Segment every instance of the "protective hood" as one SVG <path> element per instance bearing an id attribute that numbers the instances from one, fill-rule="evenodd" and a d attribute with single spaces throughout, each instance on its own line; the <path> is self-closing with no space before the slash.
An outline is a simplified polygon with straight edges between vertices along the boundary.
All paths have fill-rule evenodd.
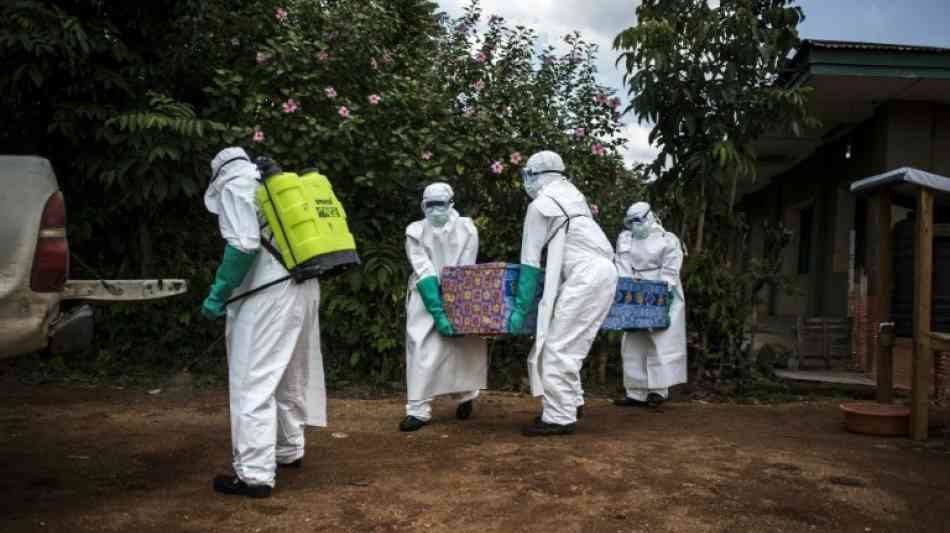
<path id="1" fill-rule="evenodd" d="M 565 173 L 565 166 L 562 159 L 557 153 L 550 151 L 541 151 L 531 156 L 528 160 L 522 172 L 525 190 L 532 199 L 536 198 L 542 189 L 549 184 L 558 181 L 566 179 Z"/>
<path id="2" fill-rule="evenodd" d="M 453 207 L 454 203 L 454 193 L 452 189 L 448 184 L 441 182 L 437 182 L 427 186 L 423 193 L 423 198 L 421 206 L 426 218 L 426 221 L 436 229 L 444 227 L 459 216 L 457 212 Z"/>
<path id="3" fill-rule="evenodd" d="M 658 218 L 652 211 L 650 204 L 643 202 L 637 202 L 630 206 L 627 211 L 624 220 L 624 227 L 629 230 L 634 238 L 641 240 L 646 238 L 653 233 L 661 233 L 665 231 Z"/>
<path id="4" fill-rule="evenodd" d="M 220 216 L 223 210 L 222 203 L 222 193 L 227 185 L 240 192 L 242 196 L 253 199 L 260 175 L 256 165 L 252 162 L 246 152 L 241 147 L 229 147 L 220 151 L 211 161 L 211 179 L 204 198 L 205 205 L 209 212 Z"/>
<path id="5" fill-rule="evenodd" d="M 255 164 L 250 161 L 243 149 L 234 147 L 222 150 L 211 161 L 212 178 L 204 198 L 206 208 L 218 217 L 219 228 L 222 236 L 230 245 L 246 253 L 252 252 L 260 247 L 260 224 L 255 194 L 260 174 Z"/>

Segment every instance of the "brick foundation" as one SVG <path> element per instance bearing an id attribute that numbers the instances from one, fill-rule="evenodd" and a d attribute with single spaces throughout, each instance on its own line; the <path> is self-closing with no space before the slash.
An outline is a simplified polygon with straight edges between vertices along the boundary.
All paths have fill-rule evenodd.
<path id="1" fill-rule="evenodd" d="M 950 352 L 935 353 L 935 370 L 934 379 L 935 395 L 937 399 L 942 401 L 950 399 Z"/>
<path id="2" fill-rule="evenodd" d="M 856 295 L 849 296 L 849 315 L 852 319 L 852 364 L 854 368 L 864 371 L 870 371 L 873 367 L 868 357 L 867 341 L 869 337 L 869 328 L 867 310 L 867 298 Z"/>

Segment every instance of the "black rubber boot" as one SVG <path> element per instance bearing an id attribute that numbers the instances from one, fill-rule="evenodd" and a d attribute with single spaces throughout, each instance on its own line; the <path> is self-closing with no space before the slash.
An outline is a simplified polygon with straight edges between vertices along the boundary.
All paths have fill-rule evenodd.
<path id="1" fill-rule="evenodd" d="M 613 402 L 615 406 L 624 407 L 650 407 L 649 403 L 645 401 L 636 400 L 628 397 L 617 400 Z"/>
<path id="2" fill-rule="evenodd" d="M 650 407 L 655 409 L 660 407 L 665 401 L 665 400 L 660 394 L 656 393 L 649 393 L 647 397 L 647 403 Z"/>
<path id="3" fill-rule="evenodd" d="M 277 463 L 278 468 L 293 469 L 298 469 L 302 468 L 302 458 L 301 458 L 289 463 Z"/>
<path id="4" fill-rule="evenodd" d="M 463 402 L 458 405 L 456 412 L 456 418 L 460 420 L 466 420 L 470 418 L 472 414 L 473 410 L 473 403 L 470 399 L 469 401 Z"/>
<path id="5" fill-rule="evenodd" d="M 214 490 L 220 493 L 230 495 L 241 495 L 253 498 L 266 498 L 271 496 L 272 488 L 266 485 L 248 485 L 236 476 L 230 475 L 217 475 L 213 481 L 213 486 Z"/>
<path id="6" fill-rule="evenodd" d="M 542 436 L 568 435 L 574 433 L 575 429 L 575 424 L 567 424 L 563 425 L 546 423 L 537 419 L 533 424 L 524 427 L 522 431 L 524 435 L 529 437 Z"/>
<path id="7" fill-rule="evenodd" d="M 427 422 L 417 418 L 413 416 L 408 416 L 399 424 L 399 430 L 405 432 L 417 431 L 427 424 Z"/>

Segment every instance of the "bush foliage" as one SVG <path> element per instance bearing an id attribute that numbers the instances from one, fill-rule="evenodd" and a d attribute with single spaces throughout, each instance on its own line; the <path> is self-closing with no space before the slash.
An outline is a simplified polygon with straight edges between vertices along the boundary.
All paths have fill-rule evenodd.
<path id="1" fill-rule="evenodd" d="M 620 101 L 595 81 L 596 47 L 577 34 L 565 36 L 562 48 L 540 47 L 534 30 L 511 26 L 497 16 L 484 20 L 475 1 L 460 19 L 449 18 L 428 1 L 368 2 L 361 0 L 205 0 L 129 2 L 19 0 L 0 7 L 0 55 L 6 68 L 0 71 L 0 87 L 12 105 L 3 107 L 0 152 L 37 154 L 51 159 L 67 198 L 74 278 L 184 277 L 192 284 L 189 295 L 155 303 L 98 307 L 97 347 L 87 356 L 69 360 L 98 377 L 130 376 L 187 368 L 218 372 L 223 368 L 222 324 L 202 321 L 198 310 L 223 248 L 214 217 L 205 211 L 201 197 L 209 179 L 208 160 L 221 147 L 240 144 L 253 154 L 270 154 L 286 168 L 316 167 L 329 176 L 347 209 L 363 265 L 347 274 L 324 282 L 321 316 L 325 363 L 331 385 L 352 382 L 403 382 L 404 301 L 408 268 L 403 247 L 405 225 L 419 217 L 420 192 L 427 183 L 442 179 L 455 187 L 457 208 L 475 219 L 481 235 L 480 261 L 517 261 L 522 219 L 528 200 L 520 187 L 519 167 L 538 149 L 560 151 L 576 183 L 601 210 L 600 221 L 609 235 L 619 232 L 623 209 L 642 193 L 638 171 L 625 168 L 619 155 Z M 523 343 L 507 341 L 492 344 L 495 385 L 518 385 L 526 351 Z"/>

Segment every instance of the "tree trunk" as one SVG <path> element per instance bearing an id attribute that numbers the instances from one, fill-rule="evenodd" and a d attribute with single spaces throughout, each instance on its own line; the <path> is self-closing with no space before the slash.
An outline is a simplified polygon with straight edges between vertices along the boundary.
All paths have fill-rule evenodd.
<path id="1" fill-rule="evenodd" d="M 700 201 L 701 205 L 697 226 L 697 234 L 694 248 L 696 253 L 698 254 L 702 252 L 704 243 L 704 230 L 707 206 L 707 203 L 705 195 L 705 181 L 701 179 Z"/>
<path id="2" fill-rule="evenodd" d="M 153 277 L 154 270 L 154 251 L 150 229 L 148 223 L 147 218 L 144 214 L 140 217 L 139 228 L 140 270 L 141 277 L 147 279 Z"/>
<path id="3" fill-rule="evenodd" d="M 734 172 L 731 179 L 731 185 L 729 207 L 729 214 L 731 215 L 733 212 L 735 201 L 737 189 L 737 185 L 738 173 Z"/>

